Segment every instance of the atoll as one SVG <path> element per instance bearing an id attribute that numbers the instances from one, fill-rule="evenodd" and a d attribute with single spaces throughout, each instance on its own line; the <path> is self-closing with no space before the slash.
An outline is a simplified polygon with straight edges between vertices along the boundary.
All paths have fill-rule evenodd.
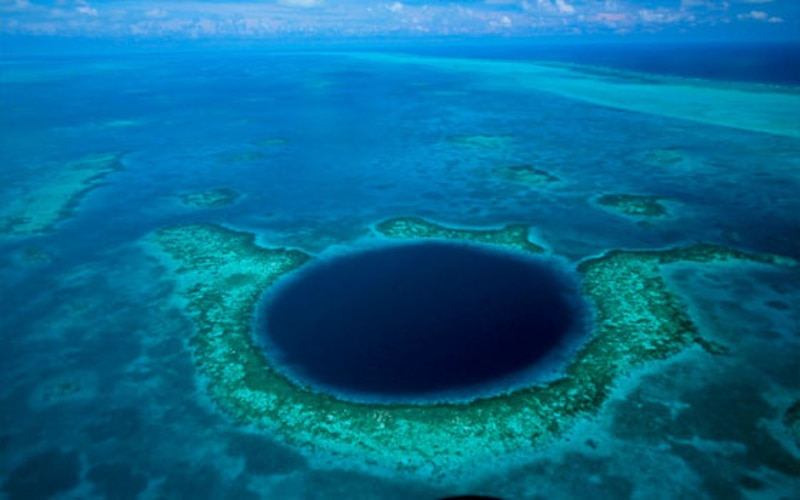
<path id="1" fill-rule="evenodd" d="M 70 217 L 80 201 L 88 192 L 100 186 L 107 175 L 122 168 L 121 153 L 103 153 L 89 155 L 56 168 L 45 168 L 44 171 L 31 176 L 20 188 L 20 195 L 5 201 L 0 209 L 0 233 L 20 235 L 28 235 L 50 231 L 60 222 Z"/>
<path id="2" fill-rule="evenodd" d="M 568 366 L 563 378 L 502 395 L 460 404 L 384 405 L 346 402 L 289 381 L 270 367 L 253 338 L 252 322 L 258 300 L 274 281 L 313 260 L 301 251 L 258 247 L 253 235 L 211 225 L 192 225 L 164 228 L 150 236 L 150 248 L 171 268 L 196 329 L 191 341 L 198 370 L 204 375 L 210 395 L 236 421 L 255 425 L 277 435 L 322 464 L 363 468 L 378 474 L 419 476 L 432 483 L 462 484 L 488 470 L 555 439 L 573 426 L 577 419 L 597 413 L 618 378 L 654 360 L 664 359 L 695 344 L 700 335 L 682 303 L 668 288 L 660 268 L 674 262 L 720 263 L 742 261 L 797 267 L 793 260 L 766 255 L 754 255 L 710 245 L 655 251 L 614 251 L 582 261 L 576 269 L 583 279 L 583 292 L 595 308 L 595 323 L 589 338 Z M 415 240 L 425 238 L 447 238 L 502 245 L 537 253 L 542 250 L 527 240 L 527 232 L 522 226 L 487 231 L 449 228 L 417 218 L 399 219 L 380 222 L 374 228 L 382 236 Z"/>
<path id="3" fill-rule="evenodd" d="M 644 217 L 662 217 L 668 214 L 666 207 L 660 202 L 661 198 L 655 196 L 651 196 L 627 194 L 605 194 L 595 199 L 595 203 L 608 208 L 625 215 Z"/>

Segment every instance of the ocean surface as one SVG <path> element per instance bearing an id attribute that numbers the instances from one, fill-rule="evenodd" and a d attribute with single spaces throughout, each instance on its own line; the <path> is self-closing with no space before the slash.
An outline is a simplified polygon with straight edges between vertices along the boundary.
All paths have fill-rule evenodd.
<path id="1" fill-rule="evenodd" d="M 98 50 L 3 53 L 0 68 L 0 490 L 9 498 L 167 498 L 432 499 L 459 494 L 480 494 L 506 498 L 799 498 L 800 487 L 800 48 L 789 45 L 693 44 L 556 46 L 504 42 L 495 44 L 403 45 L 292 50 L 282 47 L 215 47 L 204 50 Z M 321 261 L 388 244 L 382 221 L 419 220 L 475 236 L 510 225 L 527 228 L 527 240 L 580 280 L 586 264 L 620 252 L 631 257 L 630 273 L 648 251 L 663 257 L 656 282 L 690 319 L 696 342 L 665 349 L 618 373 L 605 387 L 603 401 L 552 427 L 546 439 L 472 460 L 460 445 L 426 449 L 424 433 L 409 433 L 409 462 L 425 456 L 430 466 L 404 467 L 403 449 L 358 448 L 383 432 L 395 409 L 390 405 L 347 410 L 373 411 L 380 429 L 347 427 L 346 444 L 328 431 L 329 407 L 307 410 L 289 424 L 233 402 L 232 380 L 248 380 L 249 372 L 226 380 L 206 364 L 205 334 L 233 318 L 243 331 L 258 330 L 259 305 L 235 317 L 212 316 L 208 297 L 216 297 L 222 316 L 244 286 L 236 264 L 259 249 L 288 249 Z M 699 244 L 749 257 L 682 261 L 669 252 Z M 488 432 L 507 432 L 509 441 L 531 430 L 484 414 Z M 208 228 L 228 243 L 176 240 L 186 228 Z M 653 277 L 626 291 L 619 307 L 654 290 Z M 246 289 L 254 302 L 270 295 L 271 281 Z M 593 296 L 598 323 L 604 318 L 604 297 Z M 460 424 L 455 420 L 438 423 L 443 432 Z M 270 369 L 248 360 L 251 371 Z"/>

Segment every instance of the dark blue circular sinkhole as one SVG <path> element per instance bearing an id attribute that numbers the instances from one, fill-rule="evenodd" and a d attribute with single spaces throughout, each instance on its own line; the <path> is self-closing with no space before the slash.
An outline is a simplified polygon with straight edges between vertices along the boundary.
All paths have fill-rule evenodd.
<path id="1" fill-rule="evenodd" d="M 456 399 L 482 394 L 489 387 L 495 392 L 519 381 L 521 374 L 537 372 L 537 366 L 559 357 L 581 330 L 582 301 L 578 295 L 576 283 L 552 262 L 465 244 L 427 242 L 379 248 L 323 261 L 304 269 L 280 284 L 266 302 L 258 324 L 267 353 L 275 367 L 307 385 L 350 398 L 374 401 L 423 400 L 430 396 L 457 395 Z"/>

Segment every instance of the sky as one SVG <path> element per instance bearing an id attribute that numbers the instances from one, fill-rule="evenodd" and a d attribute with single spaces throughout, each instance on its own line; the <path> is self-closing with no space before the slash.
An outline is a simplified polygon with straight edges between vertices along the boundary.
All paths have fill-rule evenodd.
<path id="1" fill-rule="evenodd" d="M 514 37 L 659 34 L 729 37 L 767 37 L 800 39 L 800 0 L 410 0 L 64 0 L 0 0 L 0 35 L 138 38 L 160 39 L 313 37 L 344 37 L 485 36 Z"/>

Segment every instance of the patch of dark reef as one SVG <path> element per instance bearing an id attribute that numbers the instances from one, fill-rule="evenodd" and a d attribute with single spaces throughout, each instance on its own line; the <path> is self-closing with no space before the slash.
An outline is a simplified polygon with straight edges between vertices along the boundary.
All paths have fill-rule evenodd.
<path id="1" fill-rule="evenodd" d="M 300 270 L 278 284 L 263 305 L 257 328 L 260 343 L 273 366 L 294 380 L 313 389 L 345 399 L 375 403 L 428 403 L 469 400 L 507 392 L 517 387 L 543 381 L 560 367 L 575 348 L 588 322 L 586 308 L 576 281 L 556 261 L 474 245 L 437 242 L 419 242 L 368 250 L 321 261 Z"/>

